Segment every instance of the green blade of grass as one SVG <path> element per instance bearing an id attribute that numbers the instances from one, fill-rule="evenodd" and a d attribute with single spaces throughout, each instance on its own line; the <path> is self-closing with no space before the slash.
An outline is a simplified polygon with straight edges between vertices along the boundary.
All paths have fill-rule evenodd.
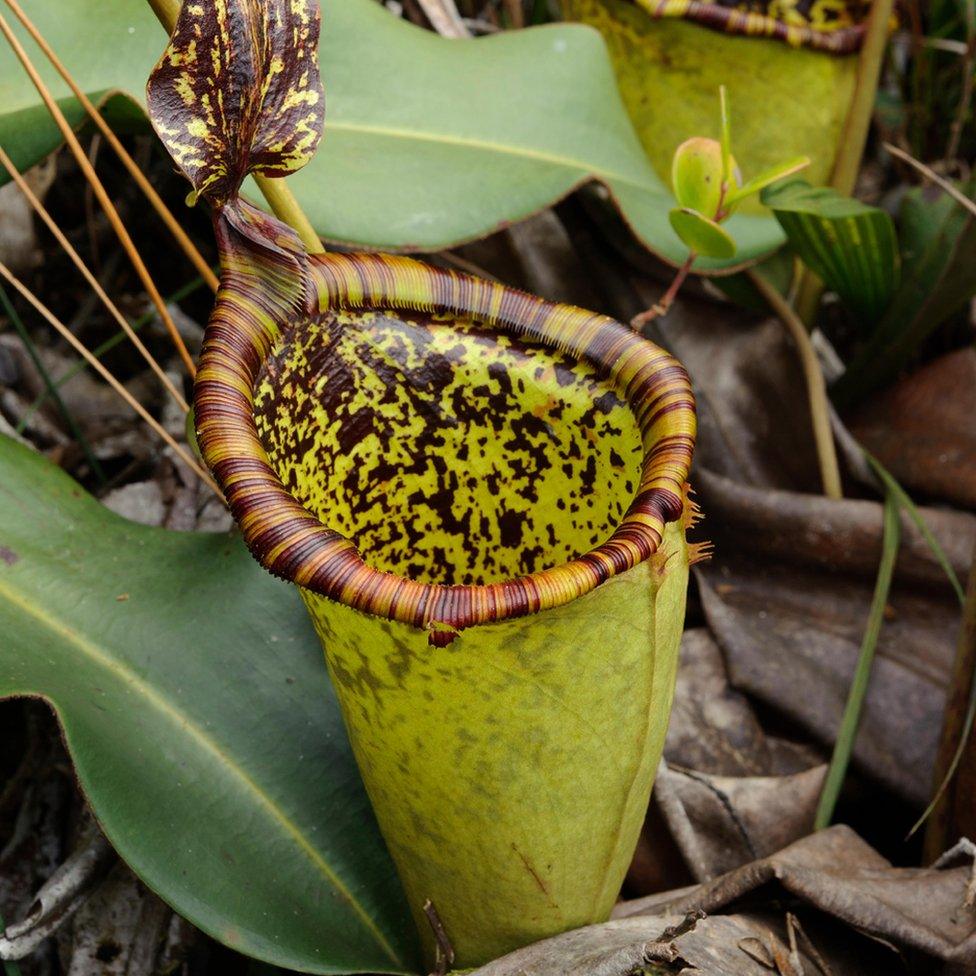
<path id="1" fill-rule="evenodd" d="M 720 109 L 720 141 L 722 156 L 722 175 L 723 183 L 728 187 L 733 186 L 731 139 L 731 121 L 726 87 L 722 84 L 719 89 Z"/>
<path id="2" fill-rule="evenodd" d="M 21 340 L 30 359 L 40 375 L 45 386 L 45 395 L 53 400 L 68 429 L 79 445 L 100 485 L 106 484 L 106 476 L 83 433 L 61 397 L 56 386 L 44 365 L 27 329 L 4 289 L 0 286 L 0 304 Z M 17 433 L 22 433 L 34 411 L 32 407 L 19 422 L 16 428 Z"/>
<path id="3" fill-rule="evenodd" d="M 967 596 L 957 575 L 945 551 L 932 532 L 914 502 L 890 472 L 869 452 L 862 449 L 865 459 L 883 484 L 888 495 L 894 498 L 915 525 L 929 547 L 953 588 L 965 612 L 967 605 Z M 910 838 L 923 824 L 933 812 L 944 794 L 960 763 L 968 740 L 976 721 L 976 680 L 971 685 L 963 725 L 955 752 L 944 777 L 936 790 L 930 803 L 909 832 L 906 839 Z"/>
<path id="4" fill-rule="evenodd" d="M 928 526 L 920 512 L 910 497 L 890 472 L 869 452 L 863 451 L 865 458 L 872 469 L 882 482 L 886 490 L 894 495 L 899 504 L 915 525 L 946 575 L 956 594 L 961 605 L 965 605 L 966 596 L 962 585 L 944 550 Z"/>
<path id="5" fill-rule="evenodd" d="M 823 829 L 830 824 L 848 767 L 869 682 L 872 666 L 893 576 L 900 539 L 900 505 L 894 493 L 888 489 L 885 498 L 881 557 L 869 614 L 854 675 L 824 784 L 819 800 L 814 823 L 814 830 Z"/>

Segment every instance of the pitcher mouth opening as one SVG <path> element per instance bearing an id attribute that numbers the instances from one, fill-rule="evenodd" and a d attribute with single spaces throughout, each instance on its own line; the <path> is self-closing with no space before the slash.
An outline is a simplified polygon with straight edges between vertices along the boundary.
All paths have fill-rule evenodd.
<path id="1" fill-rule="evenodd" d="M 686 372 L 669 354 L 611 319 L 405 258 L 380 255 L 315 255 L 309 262 L 320 312 L 270 322 L 230 287 L 223 290 L 211 320 L 194 395 L 199 442 L 254 555 L 273 574 L 362 611 L 430 630 L 432 643 L 444 644 L 465 627 L 529 614 L 565 604 L 649 558 L 661 543 L 665 524 L 680 518 L 695 436 L 694 402 Z M 254 328 L 239 327 L 249 311 Z"/>

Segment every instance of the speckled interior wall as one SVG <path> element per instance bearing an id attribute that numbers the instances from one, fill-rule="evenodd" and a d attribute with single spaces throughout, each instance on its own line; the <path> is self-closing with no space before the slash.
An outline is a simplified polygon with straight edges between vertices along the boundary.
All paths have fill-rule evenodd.
<path id="1" fill-rule="evenodd" d="M 287 488 L 327 525 L 354 540 L 368 565 L 430 583 L 483 584 L 534 573 L 570 560 L 605 542 L 623 516 L 639 485 L 643 451 L 641 436 L 630 409 L 592 365 L 457 315 L 340 312 L 306 322 L 281 337 L 258 377 L 254 416 L 273 465 Z"/>

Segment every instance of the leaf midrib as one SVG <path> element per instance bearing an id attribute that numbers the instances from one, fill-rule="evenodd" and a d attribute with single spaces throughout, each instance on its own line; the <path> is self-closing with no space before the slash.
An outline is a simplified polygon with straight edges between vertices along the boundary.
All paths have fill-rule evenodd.
<path id="1" fill-rule="evenodd" d="M 653 170 L 649 170 L 650 180 L 634 174 L 626 175 L 600 164 L 520 145 L 423 129 L 411 130 L 379 123 L 334 120 L 331 116 L 324 131 L 343 131 L 418 142 L 468 147 L 497 155 L 505 155 L 545 163 L 610 181 L 645 192 L 656 193 L 664 189 L 654 181 Z M 114 94 L 126 95 L 145 109 L 141 80 L 137 83 L 127 77 L 123 83 L 99 85 L 100 78 L 81 82 L 88 96 L 98 104 Z M 0 94 L 6 102 L 5 114 L 38 107 L 30 85 L 0 85 Z M 377 27 L 384 16 L 375 17 L 375 13 L 367 3 L 357 11 L 349 10 L 342 16 L 353 18 L 345 27 L 349 29 L 367 14 L 374 16 Z M 71 98 L 54 72 L 48 72 L 48 81 L 56 86 L 56 99 Z M 387 15 L 383 25 L 391 39 L 401 25 Z M 635 160 L 645 160 L 643 149 L 635 139 L 628 148 Z M 41 58 L 39 65 L 46 67 Z"/>
<path id="2" fill-rule="evenodd" d="M 663 194 L 664 190 L 649 180 L 645 181 L 613 171 L 573 157 L 543 151 L 524 146 L 447 133 L 330 119 L 326 123 L 324 135 L 327 139 L 330 132 L 344 132 L 407 141 L 463 147 L 497 155 L 505 155 L 557 166 L 598 179 L 631 187 L 642 192 Z M 136 101 L 145 113 L 145 107 L 139 99 L 122 89 L 109 88 L 86 94 L 98 105 L 103 104 L 111 97 L 121 95 Z M 12 109 L 11 113 L 36 107 L 32 102 L 21 107 Z"/>
<path id="3" fill-rule="evenodd" d="M 650 181 L 644 181 L 592 165 L 585 161 L 532 149 L 514 144 L 501 143 L 472 137 L 364 123 L 328 120 L 323 135 L 327 139 L 330 132 L 341 131 L 414 141 L 463 146 L 501 155 L 510 155 L 556 165 L 599 178 L 627 185 L 646 192 L 665 192 Z"/>
<path id="4" fill-rule="evenodd" d="M 97 664 L 137 691 L 168 720 L 196 741 L 251 793 L 273 822 L 291 838 L 313 865 L 347 902 L 391 961 L 403 969 L 407 968 L 377 926 L 375 922 L 299 828 L 245 770 L 189 716 L 182 712 L 125 664 L 106 654 L 71 627 L 47 613 L 0 578 L 0 594 L 27 615 L 57 636 L 71 644 Z"/>

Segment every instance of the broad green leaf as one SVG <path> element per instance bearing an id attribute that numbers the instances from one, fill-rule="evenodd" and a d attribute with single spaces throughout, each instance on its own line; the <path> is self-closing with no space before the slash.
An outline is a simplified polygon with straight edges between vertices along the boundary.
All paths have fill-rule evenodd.
<path id="1" fill-rule="evenodd" d="M 903 273 L 901 282 L 887 310 L 864 347 L 831 392 L 839 406 L 847 405 L 895 378 L 908 363 L 922 342 L 949 316 L 976 294 L 976 215 L 937 188 L 919 188 L 906 195 L 898 218 Z M 971 199 L 976 200 L 976 179 L 959 188 Z"/>
<path id="2" fill-rule="evenodd" d="M 726 230 L 718 223 L 693 210 L 686 208 L 674 208 L 670 213 L 670 222 L 675 231 L 690 249 L 705 256 L 723 259 L 732 258 L 736 252 L 736 242 Z"/>
<path id="3" fill-rule="evenodd" d="M 863 327 L 869 328 L 877 322 L 888 306 L 899 279 L 898 245 L 893 221 L 886 212 L 841 195 L 828 187 L 814 188 L 801 179 L 767 189 L 762 196 L 763 202 L 772 209 L 787 235 L 790 244 L 806 265 L 834 290 Z"/>
<path id="4" fill-rule="evenodd" d="M 374 0 L 324 0 L 320 57 L 326 91 L 327 122 L 322 146 L 312 164 L 288 180 L 318 230 L 331 240 L 374 247 L 433 250 L 479 236 L 526 217 L 590 181 L 603 182 L 627 223 L 646 247 L 676 264 L 688 253 L 668 224 L 668 212 L 675 202 L 639 142 L 622 103 L 603 41 L 592 31 L 575 25 L 553 25 L 468 41 L 447 40 L 395 18 Z M 22 0 L 24 7 L 90 95 L 119 89 L 144 104 L 145 82 L 167 39 L 144 0 Z M 0 143 L 23 168 L 58 145 L 58 134 L 39 107 L 38 97 L 6 48 L 0 46 Z M 776 223 L 767 217 L 745 215 L 734 218 L 733 231 L 741 247 L 736 263 L 744 263 L 778 247 L 783 237 Z M 37 54 L 37 63 L 59 97 L 68 89 Z M 729 262 L 702 260 L 700 270 L 728 266 Z M 658 101 L 662 115 L 672 107 Z"/>
<path id="5" fill-rule="evenodd" d="M 417 970 L 412 924 L 355 766 L 317 642 L 296 590 L 266 575 L 235 536 L 176 533 L 135 525 L 107 511 L 47 460 L 0 436 L 0 696 L 40 696 L 50 702 L 58 715 L 82 788 L 109 839 L 141 878 L 184 916 L 225 944 L 280 966 L 317 973 L 410 972 Z"/>
<path id="6" fill-rule="evenodd" d="M 697 136 L 685 141 L 676 151 L 672 166 L 672 188 L 680 207 L 691 209 L 710 217 L 716 216 L 722 193 L 723 171 L 723 153 L 721 145 L 714 140 Z"/>
<path id="7" fill-rule="evenodd" d="M 935 328 L 976 293 L 976 216 L 937 187 L 919 187 L 905 195 L 899 215 L 899 227 L 906 286 L 912 286 L 913 297 L 911 307 L 903 306 L 898 309 L 900 321 L 904 321 L 918 312 L 917 299 L 924 299 L 925 328 Z M 976 179 L 958 188 L 976 204 Z"/>

